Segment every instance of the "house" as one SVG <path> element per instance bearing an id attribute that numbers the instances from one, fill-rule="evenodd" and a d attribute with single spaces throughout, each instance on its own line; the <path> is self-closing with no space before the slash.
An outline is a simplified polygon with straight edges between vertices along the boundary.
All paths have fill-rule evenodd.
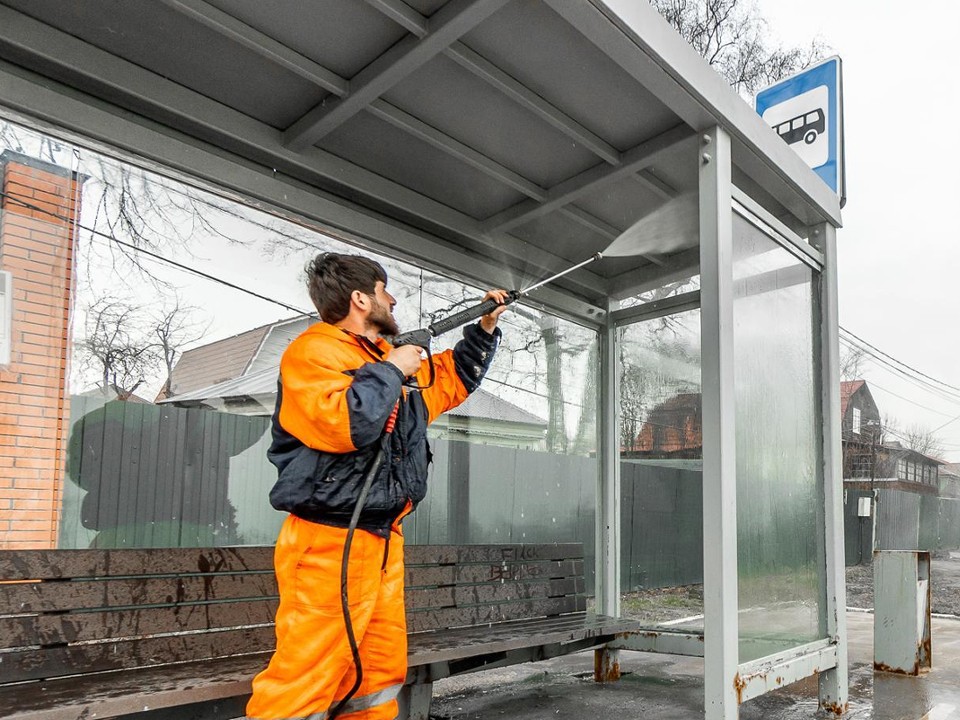
<path id="1" fill-rule="evenodd" d="M 945 463 L 939 466 L 938 478 L 939 482 L 940 496 L 950 498 L 960 498 L 960 463 Z"/>
<path id="2" fill-rule="evenodd" d="M 183 407 L 205 407 L 223 412 L 244 415 L 272 415 L 276 400 L 280 358 L 289 343 L 317 319 L 310 316 L 301 316 L 264 326 L 184 352 L 173 371 L 170 395 L 157 401 Z M 455 440 L 469 438 L 471 442 L 532 450 L 544 450 L 547 424 L 546 420 L 481 388 L 469 396 L 463 404 L 437 419 L 430 428 L 431 437 Z"/>
<path id="3" fill-rule="evenodd" d="M 905 491 L 923 495 L 936 495 L 938 491 L 938 468 L 943 462 L 904 446 L 899 440 L 891 439 L 882 426 L 879 410 L 865 381 L 856 380 L 841 383 L 841 426 L 843 449 L 843 476 L 845 489 L 874 490 L 881 482 L 883 488 Z"/>
<path id="4" fill-rule="evenodd" d="M 841 433 L 843 452 L 843 479 L 876 477 L 877 447 L 881 440 L 882 432 L 880 412 L 866 382 L 861 380 L 841 382 L 840 398 L 841 402 Z"/>
<path id="5" fill-rule="evenodd" d="M 643 423 L 633 448 L 623 448 L 623 457 L 673 459 L 697 459 L 702 457 L 702 414 L 700 393 L 679 393 L 656 406 Z"/>

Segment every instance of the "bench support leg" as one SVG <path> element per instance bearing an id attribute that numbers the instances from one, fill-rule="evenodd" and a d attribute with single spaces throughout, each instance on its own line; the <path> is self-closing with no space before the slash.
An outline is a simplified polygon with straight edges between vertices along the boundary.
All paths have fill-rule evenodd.
<path id="1" fill-rule="evenodd" d="M 603 647 L 595 650 L 595 681 L 600 683 L 616 681 L 620 679 L 620 673 L 619 650 Z"/>
<path id="2" fill-rule="evenodd" d="M 399 696 L 399 711 L 398 720 L 429 720 L 430 707 L 432 696 L 432 682 L 420 682 L 412 684 L 404 685 Z"/>

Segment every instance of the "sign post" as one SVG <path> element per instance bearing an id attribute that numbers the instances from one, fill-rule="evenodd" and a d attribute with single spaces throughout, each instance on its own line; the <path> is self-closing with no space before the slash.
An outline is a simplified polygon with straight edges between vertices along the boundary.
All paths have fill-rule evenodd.
<path id="1" fill-rule="evenodd" d="M 843 134 L 841 59 L 832 57 L 758 92 L 755 102 L 756 111 L 763 119 L 838 195 L 842 207 L 846 200 Z"/>

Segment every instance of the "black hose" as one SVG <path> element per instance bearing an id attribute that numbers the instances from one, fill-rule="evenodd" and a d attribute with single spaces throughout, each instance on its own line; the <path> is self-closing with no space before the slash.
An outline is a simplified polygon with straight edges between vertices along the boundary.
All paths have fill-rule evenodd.
<path id="1" fill-rule="evenodd" d="M 385 456 L 384 449 L 382 443 L 369 468 L 362 487 L 347 530 L 341 566 L 341 604 L 345 627 L 356 671 L 356 680 L 349 692 L 337 703 L 328 716 L 328 720 L 332 720 L 340 714 L 349 700 L 356 694 L 362 682 L 363 672 L 359 651 L 354 632 L 350 613 L 348 597 L 348 578 L 349 556 L 353 538 L 366 499 L 374 479 L 382 464 Z"/>

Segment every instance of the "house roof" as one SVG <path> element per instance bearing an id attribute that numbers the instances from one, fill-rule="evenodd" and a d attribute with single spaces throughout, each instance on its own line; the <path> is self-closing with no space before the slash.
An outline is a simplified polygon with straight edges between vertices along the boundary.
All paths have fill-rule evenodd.
<path id="1" fill-rule="evenodd" d="M 547 426 L 547 421 L 483 389 L 479 388 L 469 395 L 467 399 L 460 405 L 447 413 L 452 416 L 494 420 L 500 422 L 508 422 L 542 426 Z"/>
<path id="2" fill-rule="evenodd" d="M 233 336 L 188 350 L 183 353 L 174 368 L 171 378 L 171 391 L 169 397 L 185 398 L 198 390 L 204 390 L 264 369 L 272 369 L 275 374 L 282 353 L 291 340 L 316 319 L 309 316 L 299 316 L 264 325 Z"/>

